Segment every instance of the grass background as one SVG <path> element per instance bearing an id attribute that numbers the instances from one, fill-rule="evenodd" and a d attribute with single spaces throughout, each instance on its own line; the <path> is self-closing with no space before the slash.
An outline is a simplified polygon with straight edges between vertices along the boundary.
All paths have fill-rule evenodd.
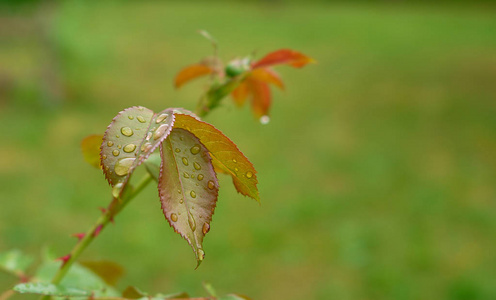
<path id="1" fill-rule="evenodd" d="M 156 190 L 150 187 L 132 203 L 83 255 L 83 259 L 110 260 L 123 264 L 127 271 L 119 286 L 133 285 L 150 292 L 188 291 L 191 295 L 202 296 L 201 281 L 209 281 L 221 292 L 236 292 L 263 299 L 496 299 L 496 103 L 496 7 L 488 4 L 469 5 L 385 3 L 369 4 L 274 2 L 160 2 L 156 1 L 88 3 L 69 1 L 48 6 L 36 4 L 22 7 L 0 6 L 0 250 L 19 248 L 35 256 L 47 244 L 62 256 L 76 243 L 68 234 L 86 230 L 99 215 L 98 206 L 106 206 L 111 194 L 102 174 L 84 163 L 79 148 L 80 139 L 89 134 L 102 133 L 117 111 L 136 104 L 158 110 L 168 107 L 194 108 L 205 82 L 198 81 L 176 92 L 171 85 L 175 72 L 211 53 L 211 46 L 195 32 L 205 28 L 219 40 L 221 57 L 227 59 L 257 51 L 258 56 L 279 48 L 294 48 L 315 58 L 319 63 L 300 70 L 279 67 L 288 89 L 284 92 L 275 91 L 270 124 L 260 125 L 246 107 L 240 111 L 228 100 L 206 119 L 234 140 L 259 171 L 262 206 L 237 194 L 228 178 L 222 178 L 219 200 L 210 231 L 205 240 L 206 260 L 197 271 L 191 248 L 167 225 L 161 212 Z M 15 282 L 0 273 L 0 288 L 7 289 Z"/>

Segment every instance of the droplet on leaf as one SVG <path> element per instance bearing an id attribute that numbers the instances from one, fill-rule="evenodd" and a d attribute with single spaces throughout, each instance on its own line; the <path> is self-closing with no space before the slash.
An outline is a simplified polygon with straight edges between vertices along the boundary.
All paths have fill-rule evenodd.
<path id="1" fill-rule="evenodd" d="M 215 187 L 215 186 L 214 182 L 210 180 L 209 182 L 208 180 L 208 188 L 210 189 L 214 189 Z"/>
<path id="2" fill-rule="evenodd" d="M 205 175 L 199 174 L 197 177 L 198 180 L 201 181 L 203 180 L 204 176 Z"/>
<path id="3" fill-rule="evenodd" d="M 200 170 L 201 168 L 201 166 L 196 162 L 194 162 L 194 167 L 196 170 Z"/>
<path id="4" fill-rule="evenodd" d="M 199 153 L 201 148 L 200 147 L 199 145 L 197 145 L 193 146 L 190 150 L 190 152 L 194 155 L 198 154 Z"/>
<path id="5" fill-rule="evenodd" d="M 178 220 L 178 216 L 174 213 L 172 213 L 171 215 L 171 219 L 174 223 L 175 222 Z"/>
<path id="6" fill-rule="evenodd" d="M 250 179 L 251 178 L 253 177 L 253 173 L 249 171 L 246 173 L 246 177 Z"/>
<path id="7" fill-rule="evenodd" d="M 209 232 L 210 228 L 210 227 L 209 223 L 204 223 L 202 230 L 203 234 L 205 234 Z"/>
<path id="8" fill-rule="evenodd" d="M 112 141 L 108 141 L 107 144 L 108 147 L 110 147 L 114 145 L 114 143 Z"/>
<path id="9" fill-rule="evenodd" d="M 196 198 L 196 192 L 192 190 L 190 193 L 190 194 L 192 198 Z"/>
<path id="10" fill-rule="evenodd" d="M 165 120 L 168 116 L 167 114 L 161 114 L 158 118 L 157 116 L 156 122 L 157 124 Z"/>
<path id="11" fill-rule="evenodd" d="M 119 160 L 118 160 L 114 167 L 114 172 L 115 170 L 116 175 L 120 176 L 124 176 L 128 174 L 129 170 L 133 164 L 135 160 L 135 158 L 123 158 Z"/>
<path id="12" fill-rule="evenodd" d="M 188 166 L 189 162 L 188 164 L 188 160 L 185 156 L 184 158 L 183 156 L 182 161 L 185 166 Z"/>
<path id="13" fill-rule="evenodd" d="M 141 116 L 137 116 L 137 120 L 141 123 L 145 123 L 146 122 L 144 118 Z"/>
<path id="14" fill-rule="evenodd" d="M 169 126 L 168 124 L 163 124 L 159 126 L 153 134 L 153 139 L 156 140 L 163 136 Z"/>
<path id="15" fill-rule="evenodd" d="M 131 120 L 135 119 L 134 118 L 134 116 L 130 115 L 127 117 Z"/>
<path id="16" fill-rule="evenodd" d="M 188 213 L 188 222 L 190 227 L 194 232 L 196 228 L 196 222 L 194 218 L 191 214 L 192 213 Z"/>
<path id="17" fill-rule="evenodd" d="M 133 152 L 136 148 L 136 145 L 134 144 L 129 144 L 125 146 L 123 150 L 124 152 L 129 153 Z"/>
<path id="18" fill-rule="evenodd" d="M 181 151 L 178 147 L 177 149 L 176 147 L 175 152 L 179 153 Z"/>
<path id="19" fill-rule="evenodd" d="M 269 123 L 270 121 L 270 117 L 266 115 L 262 116 L 260 119 L 260 123 L 264 125 Z"/>
<path id="20" fill-rule="evenodd" d="M 124 135 L 129 137 L 133 135 L 133 131 L 132 130 L 130 127 L 122 127 L 121 129 L 121 133 Z"/>
<path id="21" fill-rule="evenodd" d="M 190 178 L 190 175 L 186 172 L 184 172 L 183 175 L 184 178 Z"/>
<path id="22" fill-rule="evenodd" d="M 120 153 L 120 151 L 116 149 L 112 151 L 112 153 L 114 156 L 118 156 Z"/>

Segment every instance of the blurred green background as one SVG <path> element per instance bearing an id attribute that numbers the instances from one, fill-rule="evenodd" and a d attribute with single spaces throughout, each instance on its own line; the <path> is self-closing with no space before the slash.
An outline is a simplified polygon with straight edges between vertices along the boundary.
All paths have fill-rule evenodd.
<path id="1" fill-rule="evenodd" d="M 82 257 L 88 260 L 110 260 L 120 263 L 127 271 L 119 286 L 135 285 L 149 293 L 187 291 L 192 295 L 204 295 L 200 282 L 209 280 L 221 293 L 236 292 L 260 299 L 496 299 L 496 7 L 488 2 L 425 3 L 416 5 L 406 2 L 348 3 L 280 1 L 258 2 L 222 2 L 98 1 L 32 2 L 22 5 L 0 5 L 0 252 L 16 247 L 36 256 L 46 244 L 63 256 L 76 242 L 68 235 L 86 230 L 100 214 L 97 208 L 108 204 L 111 192 L 101 172 L 84 163 L 79 147 L 81 139 L 91 133 L 102 133 L 117 112 L 132 105 L 142 105 L 157 111 L 170 106 L 193 109 L 206 83 L 200 80 L 176 92 L 171 85 L 175 74 L 180 68 L 213 53 L 210 44 L 195 32 L 205 28 L 220 41 L 220 56 L 226 60 L 255 51 L 259 56 L 280 48 L 292 48 L 314 57 L 319 63 L 297 71 L 288 67 L 278 68 L 288 88 L 285 92 L 275 91 L 270 124 L 261 125 L 246 107 L 240 111 L 228 100 L 206 119 L 234 140 L 258 170 L 262 205 L 235 192 L 230 179 L 222 176 L 219 200 L 210 231 L 205 240 L 206 259 L 197 271 L 191 248 L 170 228 L 162 215 L 156 189 L 151 186 L 118 217 L 115 226 L 108 227 Z M 3 291 L 15 283 L 7 276 L 0 273 L 0 287 Z"/>

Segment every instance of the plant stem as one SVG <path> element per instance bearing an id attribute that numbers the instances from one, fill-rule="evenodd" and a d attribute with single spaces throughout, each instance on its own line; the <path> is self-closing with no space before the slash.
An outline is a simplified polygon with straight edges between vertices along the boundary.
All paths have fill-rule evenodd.
<path id="1" fill-rule="evenodd" d="M 137 195 L 154 179 L 148 172 L 138 183 L 135 188 L 125 192 L 121 200 L 114 198 L 108 209 L 103 214 L 87 232 L 83 238 L 79 241 L 69 254 L 69 258 L 63 264 L 51 281 L 54 284 L 58 284 L 62 280 L 69 270 L 74 262 L 77 260 L 80 255 L 93 240 L 118 213 Z M 46 296 L 41 299 L 48 299 Z"/>

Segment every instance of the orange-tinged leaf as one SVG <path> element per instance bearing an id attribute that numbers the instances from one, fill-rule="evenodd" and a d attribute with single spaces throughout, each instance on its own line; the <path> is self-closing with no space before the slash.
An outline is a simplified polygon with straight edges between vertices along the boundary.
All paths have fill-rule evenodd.
<path id="1" fill-rule="evenodd" d="M 85 161 L 91 165 L 96 168 L 100 168 L 100 146 L 102 142 L 103 135 L 99 134 L 91 135 L 84 138 L 81 143 L 81 148 Z"/>
<path id="2" fill-rule="evenodd" d="M 260 68 L 253 70 L 250 74 L 250 78 L 254 79 L 255 80 L 273 84 L 281 89 L 284 89 L 284 84 L 281 79 L 279 75 L 273 70 L 269 68 Z"/>
<path id="3" fill-rule="evenodd" d="M 199 77 L 210 74 L 214 71 L 211 67 L 205 64 L 195 64 L 186 67 L 181 70 L 176 76 L 175 81 L 175 87 L 178 88 L 180 87 L 187 82 Z"/>
<path id="4" fill-rule="evenodd" d="M 232 96 L 234 101 L 238 106 L 242 106 L 245 102 L 249 94 L 249 91 L 248 86 L 246 82 L 241 82 L 237 88 L 231 93 L 231 97 Z"/>
<path id="5" fill-rule="evenodd" d="M 222 169 L 226 171 L 231 175 L 234 184 L 238 192 L 255 200 L 260 201 L 257 183 L 256 171 L 251 163 L 230 139 L 226 137 L 223 133 L 211 125 L 207 123 L 198 120 L 190 116 L 176 113 L 175 118 L 174 128 L 182 128 L 194 134 L 208 150 L 211 156 L 217 160 L 216 162 L 220 163 Z"/>
<path id="6" fill-rule="evenodd" d="M 162 160 L 158 186 L 163 212 L 170 225 L 191 245 L 194 251 L 199 265 L 204 257 L 202 242 L 205 235 L 209 230 L 212 217 L 216 204 L 218 193 L 218 181 L 211 162 L 210 156 L 207 149 L 194 134 L 183 129 L 174 128 L 169 136 L 160 146 Z"/>
<path id="7" fill-rule="evenodd" d="M 89 269 L 108 284 L 112 286 L 115 286 L 120 278 L 124 275 L 124 271 L 123 267 L 116 263 L 108 261 L 83 261 L 79 263 Z"/>
<path id="8" fill-rule="evenodd" d="M 252 94 L 252 101 L 251 103 L 253 112 L 257 117 L 261 117 L 267 115 L 271 104 L 271 96 L 270 89 L 267 83 L 259 81 L 253 80 L 248 80 L 249 87 Z"/>
<path id="9" fill-rule="evenodd" d="M 315 61 L 313 59 L 299 52 L 289 49 L 281 49 L 276 51 L 275 51 L 268 54 L 264 57 L 258 61 L 252 64 L 252 69 L 261 68 L 281 64 L 287 64 L 297 68 L 301 68 L 307 64 Z"/>

